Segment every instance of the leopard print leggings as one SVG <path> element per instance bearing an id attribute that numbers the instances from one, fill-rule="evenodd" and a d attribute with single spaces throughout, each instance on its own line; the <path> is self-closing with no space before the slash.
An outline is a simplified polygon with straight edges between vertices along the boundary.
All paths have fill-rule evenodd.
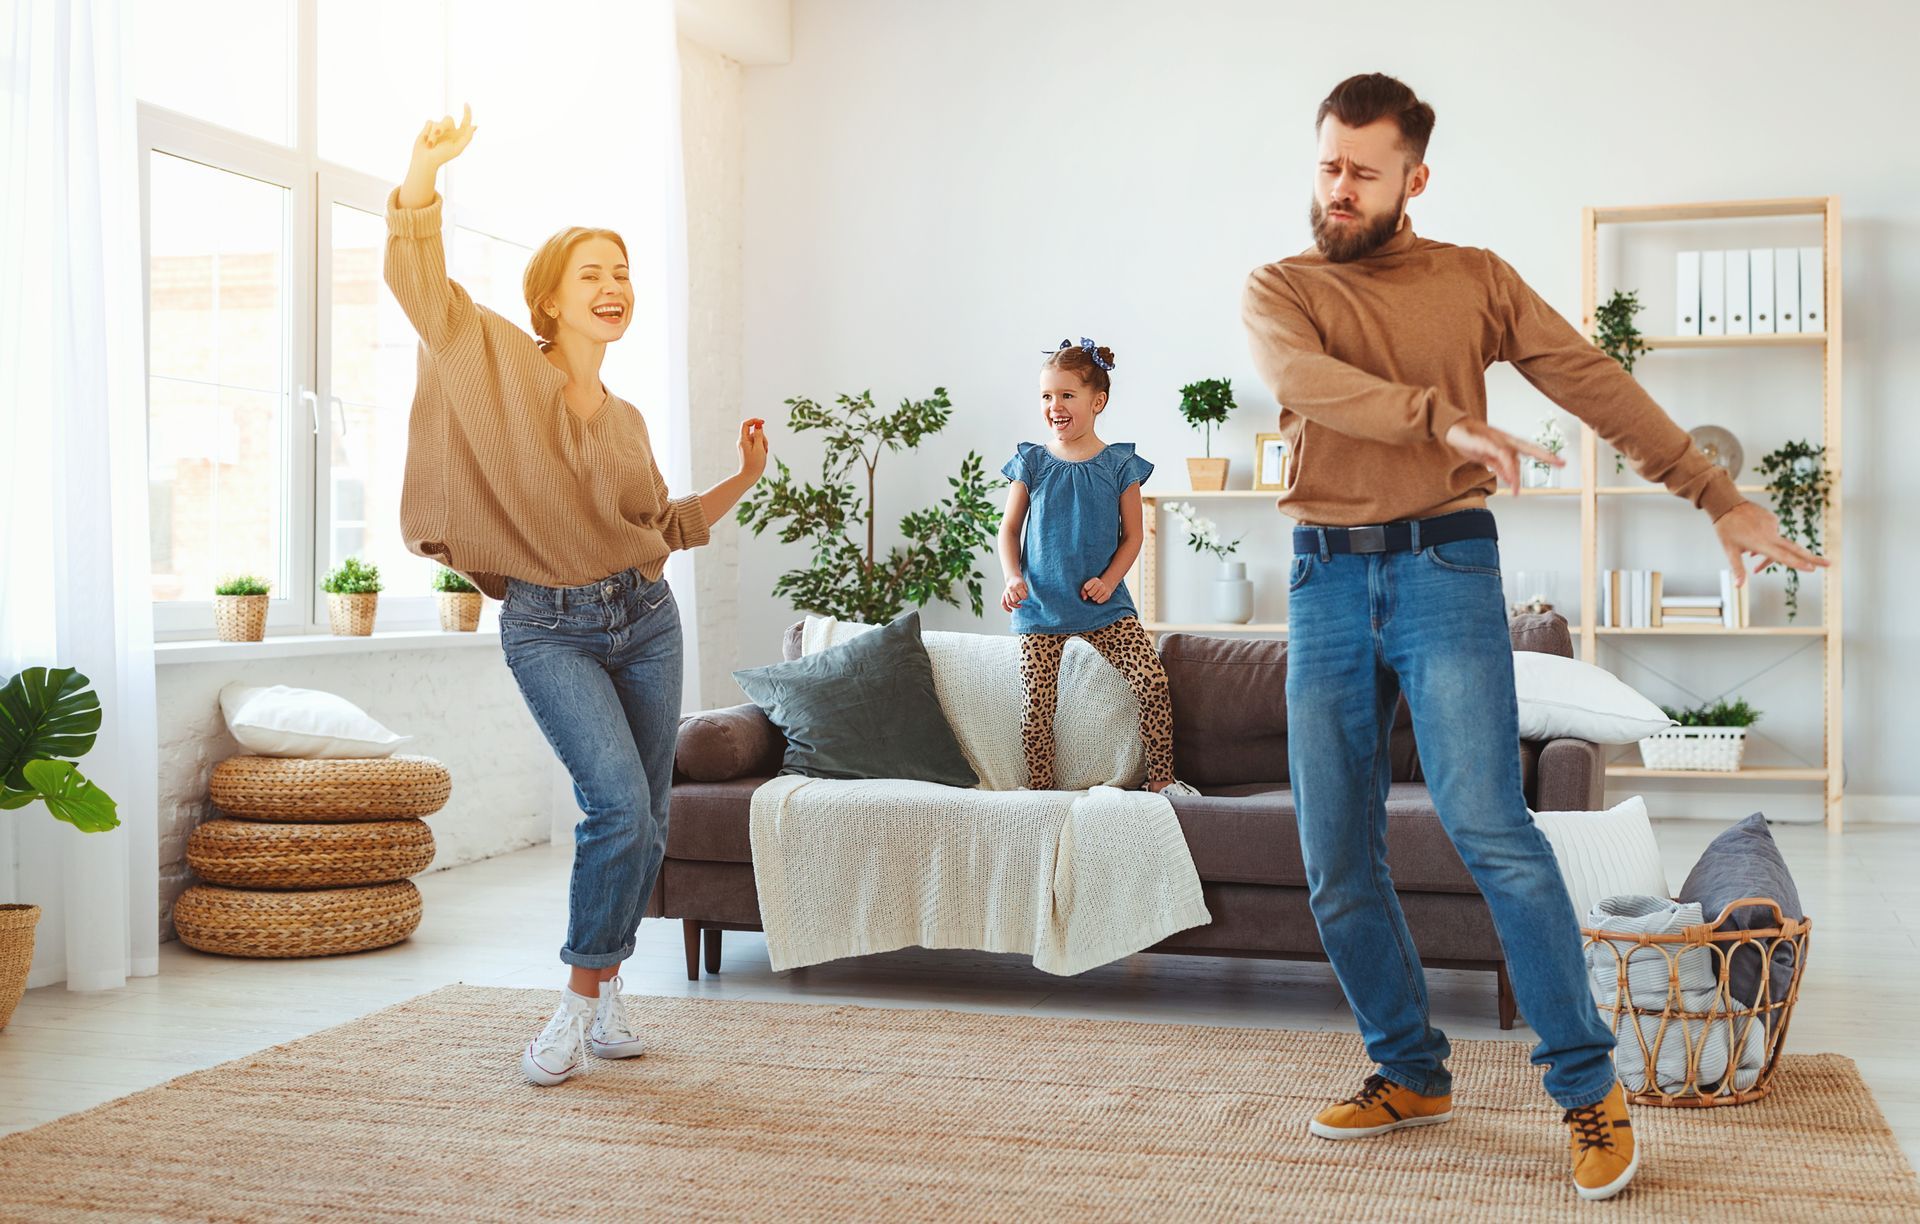
<path id="1" fill-rule="evenodd" d="M 1173 780 L 1172 725 L 1168 679 L 1151 639 L 1137 618 L 1129 615 L 1097 630 L 1073 634 L 1021 634 L 1021 674 L 1025 695 L 1022 729 L 1029 789 L 1053 789 L 1056 746 L 1052 727 L 1057 704 L 1059 668 L 1066 643 L 1072 636 L 1085 640 L 1119 671 L 1138 700 L 1149 782 Z"/>

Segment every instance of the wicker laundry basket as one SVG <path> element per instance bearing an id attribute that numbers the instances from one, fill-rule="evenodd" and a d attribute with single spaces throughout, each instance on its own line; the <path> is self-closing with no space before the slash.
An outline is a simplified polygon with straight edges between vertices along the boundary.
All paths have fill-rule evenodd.
<path id="1" fill-rule="evenodd" d="M 374 884 L 404 880 L 424 870 L 432 861 L 435 843 L 430 828 L 418 819 L 345 823 L 271 823 L 249 820 L 216 819 L 197 826 L 190 836 L 186 854 L 187 865 L 205 882 L 231 887 L 259 889 L 309 889 Z"/>
<path id="2" fill-rule="evenodd" d="M 397 755 L 389 757 L 322 760 L 237 756 L 216 765 L 209 785 L 213 805 L 223 814 L 237 818 L 286 822 L 388 820 L 428 816 L 443 807 L 451 793 L 451 776 L 443 765 L 427 757 Z"/>
<path id="3" fill-rule="evenodd" d="M 1617 1062 L 1627 1050 L 1644 1070 L 1676 1065 L 1684 1069 L 1663 1086 L 1659 1072 L 1647 1075 L 1645 1088 L 1626 1094 L 1634 1104 L 1686 1107 L 1738 1106 L 1769 1095 L 1804 974 L 1811 919 L 1788 919 L 1773 900 L 1747 897 L 1728 904 L 1713 921 L 1665 934 L 1625 933 L 1583 928 L 1590 965 L 1595 947 L 1605 948 L 1600 963 L 1610 954 L 1617 974 L 1613 981 L 1613 1002 L 1599 1005 L 1618 1041 Z M 1707 958 L 1718 985 L 1687 1000 L 1681 990 L 1683 956 Z M 1757 958 L 1757 988 L 1752 999 L 1735 999 L 1728 977 L 1736 955 Z M 1762 929 L 1737 929 L 1728 925 L 1734 911 L 1755 906 L 1771 910 L 1774 924 Z M 1645 981 L 1666 975 L 1665 998 L 1659 1007 L 1645 1005 Z M 1772 979 L 1781 969 L 1776 957 L 1792 970 L 1784 998 L 1773 999 Z M 1639 993 L 1629 989 L 1630 967 L 1643 981 Z M 1650 959 L 1657 968 L 1650 976 L 1645 965 Z"/>
<path id="4" fill-rule="evenodd" d="M 174 905 L 173 920 L 181 941 L 200 951 L 234 956 L 264 958 L 308 957 L 365 951 L 403 941 L 419 926 L 422 914 L 421 895 L 410 881 L 371 886 L 300 891 L 234 889 L 202 884 L 189 888 Z"/>

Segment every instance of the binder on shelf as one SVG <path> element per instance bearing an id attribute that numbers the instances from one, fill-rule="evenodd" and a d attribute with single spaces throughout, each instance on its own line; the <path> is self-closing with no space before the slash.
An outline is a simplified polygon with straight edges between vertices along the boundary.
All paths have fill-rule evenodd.
<path id="1" fill-rule="evenodd" d="M 1701 251 L 1681 251 L 1677 256 L 1676 335 L 1701 335 L 1700 322 L 1701 296 Z"/>
<path id="2" fill-rule="evenodd" d="M 1799 331 L 1811 333 L 1823 331 L 1826 326 L 1824 300 L 1823 252 L 1818 246 L 1799 249 Z"/>
<path id="3" fill-rule="evenodd" d="M 1775 303 L 1776 331 L 1781 334 L 1801 331 L 1799 320 L 1799 250 L 1792 248 L 1775 249 Z"/>
<path id="4" fill-rule="evenodd" d="M 1721 625 L 1725 628 L 1738 628 L 1737 618 L 1738 606 L 1734 598 L 1735 589 L 1731 570 L 1724 569 L 1719 572 L 1722 610 Z"/>
<path id="5" fill-rule="evenodd" d="M 1702 251 L 1701 284 L 1702 303 L 1701 312 L 1701 335 L 1726 335 L 1726 251 Z"/>
<path id="6" fill-rule="evenodd" d="M 1661 628 L 1664 624 L 1662 605 L 1662 575 L 1660 571 L 1652 571 L 1650 577 L 1650 590 L 1648 600 L 1648 620 L 1650 627 Z"/>
<path id="7" fill-rule="evenodd" d="M 1752 333 L 1749 281 L 1750 253 L 1744 249 L 1725 252 L 1726 291 L 1726 334 L 1748 334 Z"/>
<path id="8" fill-rule="evenodd" d="M 1775 306 L 1775 282 L 1774 249 L 1767 248 L 1750 251 L 1750 318 L 1753 334 L 1770 334 L 1776 331 L 1774 312 Z"/>
<path id="9" fill-rule="evenodd" d="M 1600 606 L 1597 624 L 1601 627 L 1610 627 L 1612 623 L 1611 617 L 1612 605 L 1610 594 L 1610 586 L 1611 570 L 1603 570 L 1600 575 L 1599 584 L 1599 600 Z"/>

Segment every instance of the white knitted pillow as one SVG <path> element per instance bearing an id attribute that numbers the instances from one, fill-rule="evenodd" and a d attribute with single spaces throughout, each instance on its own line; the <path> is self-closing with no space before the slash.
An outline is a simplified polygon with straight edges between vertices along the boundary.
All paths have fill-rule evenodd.
<path id="1" fill-rule="evenodd" d="M 1558 862 L 1576 915 L 1583 920 L 1601 902 L 1616 896 L 1644 896 L 1663 900 L 1670 896 L 1660 853 L 1643 797 L 1633 796 L 1604 812 L 1551 811 L 1532 813 L 1534 822 L 1545 835 Z"/>
<path id="2" fill-rule="evenodd" d="M 1021 732 L 1023 698 L 1018 637 L 942 631 L 923 631 L 922 638 L 930 658 L 936 695 L 965 756 L 980 779 L 980 790 L 1014 790 L 1025 785 L 1026 771 Z M 1138 787 L 1145 778 L 1144 750 L 1139 738 L 1139 704 L 1123 678 L 1089 644 L 1075 638 L 1068 642 L 1062 661 L 1055 721 L 1056 752 L 1055 787 L 1064 790 L 1084 790 L 1096 786 Z M 802 655 L 814 654 L 874 628 L 870 625 L 809 616 L 802 631 Z"/>

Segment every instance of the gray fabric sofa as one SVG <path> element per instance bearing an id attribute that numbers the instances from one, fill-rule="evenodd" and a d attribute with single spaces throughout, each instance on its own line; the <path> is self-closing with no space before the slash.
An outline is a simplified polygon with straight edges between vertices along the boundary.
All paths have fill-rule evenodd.
<path id="1" fill-rule="evenodd" d="M 1325 959 L 1311 914 L 1287 773 L 1285 689 L 1286 642 L 1169 634 L 1160 643 L 1173 705 L 1176 773 L 1203 793 L 1172 800 L 1198 870 L 1213 922 L 1177 934 L 1147 951 L 1219 956 Z M 780 768 L 784 741 L 756 706 L 744 705 L 685 716 L 679 734 L 666 856 L 647 912 L 683 922 L 689 979 L 719 970 L 724 930 L 761 930 L 748 833 L 751 793 Z M 1388 855 L 1393 878 L 1421 957 L 1428 966 L 1485 970 L 1496 974 L 1500 1023 L 1511 1028 L 1517 1016 L 1502 952 L 1486 905 L 1441 827 L 1424 782 L 1407 707 L 1402 699 L 1391 732 L 1392 784 L 1388 801 Z M 1529 804 L 1536 810 L 1595 810 L 1602 801 L 1604 770 L 1601 748 L 1584 740 L 1517 743 Z M 1514 649 L 1573 654 L 1566 622 L 1556 614 L 1518 616 L 1511 625 Z M 799 625 L 785 634 L 785 657 L 799 653 Z"/>

